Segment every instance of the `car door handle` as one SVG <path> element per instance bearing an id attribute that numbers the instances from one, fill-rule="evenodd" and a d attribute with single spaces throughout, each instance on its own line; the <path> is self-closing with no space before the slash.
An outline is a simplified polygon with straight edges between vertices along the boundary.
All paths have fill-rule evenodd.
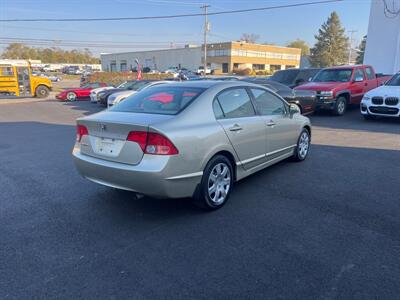
<path id="1" fill-rule="evenodd" d="M 265 126 L 272 127 L 276 125 L 276 123 L 271 120 L 265 124 L 267 125 Z"/>
<path id="2" fill-rule="evenodd" d="M 242 130 L 242 127 L 240 125 L 236 124 L 228 129 L 231 131 L 233 131 L 233 132 Z"/>

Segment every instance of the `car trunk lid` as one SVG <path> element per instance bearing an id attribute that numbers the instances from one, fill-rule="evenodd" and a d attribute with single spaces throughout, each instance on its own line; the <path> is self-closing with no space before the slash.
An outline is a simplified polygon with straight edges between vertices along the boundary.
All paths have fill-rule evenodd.
<path id="1" fill-rule="evenodd" d="M 78 125 L 82 125 L 86 127 L 88 134 L 82 137 L 81 143 L 81 153 L 87 155 L 111 161 L 134 165 L 139 164 L 143 156 L 143 150 L 137 142 L 127 141 L 128 134 L 133 131 L 137 131 L 148 132 L 150 125 L 167 120 L 174 116 L 135 113 L 115 112 L 103 112 L 77 121 Z"/>

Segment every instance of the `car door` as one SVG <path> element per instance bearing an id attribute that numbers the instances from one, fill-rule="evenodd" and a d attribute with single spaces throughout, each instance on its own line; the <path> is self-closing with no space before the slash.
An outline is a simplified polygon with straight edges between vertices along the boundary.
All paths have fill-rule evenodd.
<path id="1" fill-rule="evenodd" d="M 358 68 L 354 70 L 353 77 L 352 81 L 350 85 L 351 97 L 351 103 L 356 104 L 360 103 L 364 93 L 365 85 L 366 81 L 365 80 L 365 76 L 362 68 Z"/>
<path id="2" fill-rule="evenodd" d="M 366 93 L 371 90 L 377 87 L 377 79 L 375 74 L 371 67 L 366 67 L 365 69 L 366 79 L 364 91 L 364 93 Z"/>
<path id="3" fill-rule="evenodd" d="M 266 90 L 257 88 L 250 88 L 257 110 L 263 120 L 267 141 L 267 162 L 289 153 L 292 153 L 297 141 L 299 130 L 297 123 L 289 113 L 289 108 L 286 102 L 278 96 Z"/>
<path id="4" fill-rule="evenodd" d="M 222 126 L 232 145 L 242 165 L 246 169 L 250 169 L 262 163 L 266 162 L 266 145 L 265 124 L 262 118 L 256 114 L 256 113 L 250 97 L 245 87 L 229 88 L 219 93 L 216 97 L 213 104 L 216 117 L 218 122 Z"/>

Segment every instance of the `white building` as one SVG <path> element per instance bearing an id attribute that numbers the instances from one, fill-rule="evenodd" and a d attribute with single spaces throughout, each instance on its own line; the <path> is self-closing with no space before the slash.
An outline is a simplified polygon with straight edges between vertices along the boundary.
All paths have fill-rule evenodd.
<path id="1" fill-rule="evenodd" d="M 147 67 L 153 70 L 165 70 L 171 67 L 184 67 L 191 70 L 195 70 L 201 65 L 202 49 L 199 47 L 194 47 L 188 46 L 184 48 L 168 49 L 134 52 L 130 52 L 107 54 L 101 54 L 101 63 L 103 71 L 120 71 L 122 72 L 131 70 L 136 67 L 135 59 L 139 60 L 143 67 Z"/>
<path id="2" fill-rule="evenodd" d="M 378 73 L 393 74 L 400 71 L 400 0 L 371 0 L 371 7 L 368 31 L 366 49 L 363 63 L 372 65 Z"/>

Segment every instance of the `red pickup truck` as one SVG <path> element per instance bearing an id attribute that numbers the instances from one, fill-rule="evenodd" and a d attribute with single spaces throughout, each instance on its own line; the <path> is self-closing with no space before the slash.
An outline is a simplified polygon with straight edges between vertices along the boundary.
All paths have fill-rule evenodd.
<path id="1" fill-rule="evenodd" d="M 356 65 L 352 66 L 341 66 L 326 68 L 319 71 L 309 83 L 296 87 L 295 90 L 308 90 L 315 91 L 317 95 L 316 102 L 316 110 L 321 109 L 327 109 L 332 110 L 334 114 L 339 116 L 344 114 L 348 105 L 355 104 L 359 104 L 365 93 L 381 85 L 391 77 L 389 76 L 377 76 L 373 68 L 367 65 Z"/>

